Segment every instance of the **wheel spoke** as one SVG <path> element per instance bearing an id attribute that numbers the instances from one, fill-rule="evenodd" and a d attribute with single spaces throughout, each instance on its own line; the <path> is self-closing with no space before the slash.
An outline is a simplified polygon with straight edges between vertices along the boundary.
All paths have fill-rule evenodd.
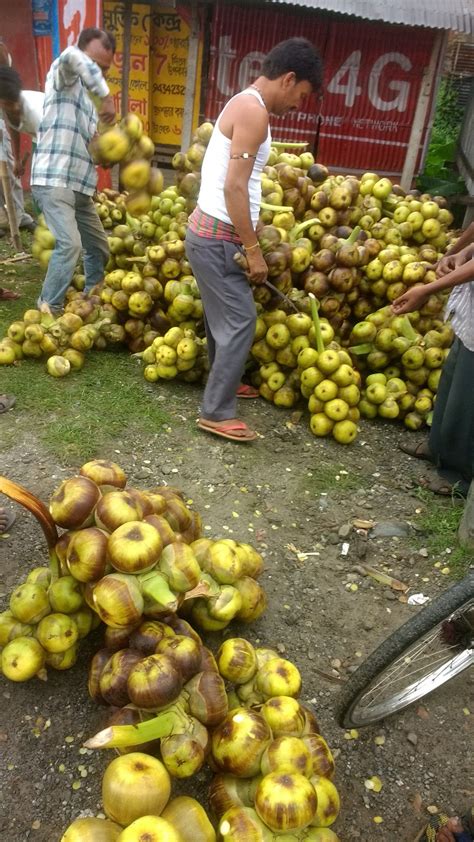
<path id="1" fill-rule="evenodd" d="M 418 639 L 413 638 L 393 661 L 386 661 L 387 667 L 377 674 L 373 674 L 372 680 L 353 701 L 347 720 L 356 727 L 360 725 L 368 725 L 401 709 L 418 700 L 474 664 L 474 649 L 471 644 L 462 641 L 462 637 L 457 641 L 445 639 L 444 625 L 447 620 L 451 620 L 472 609 L 473 603 L 471 599 L 451 614 L 441 619 L 439 613 L 437 625 L 428 629 Z"/>

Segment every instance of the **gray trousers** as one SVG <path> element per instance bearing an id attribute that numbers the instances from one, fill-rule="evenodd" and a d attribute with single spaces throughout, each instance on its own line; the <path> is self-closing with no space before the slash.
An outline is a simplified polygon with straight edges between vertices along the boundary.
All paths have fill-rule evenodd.
<path id="1" fill-rule="evenodd" d="M 474 476 L 474 352 L 468 350 L 463 344 L 460 339 L 456 338 L 444 365 L 434 408 L 432 425 L 429 440 L 429 447 L 439 475 L 452 484 L 459 483 L 460 490 L 466 493 Z"/>
<path id="2" fill-rule="evenodd" d="M 188 230 L 186 236 L 186 252 L 199 288 L 202 300 L 210 366 L 210 371 L 202 402 L 202 418 L 218 422 L 236 417 L 236 393 L 255 334 L 256 312 L 255 303 L 249 283 L 245 275 L 232 258 L 240 250 L 239 246 L 227 241 L 201 237 Z"/>

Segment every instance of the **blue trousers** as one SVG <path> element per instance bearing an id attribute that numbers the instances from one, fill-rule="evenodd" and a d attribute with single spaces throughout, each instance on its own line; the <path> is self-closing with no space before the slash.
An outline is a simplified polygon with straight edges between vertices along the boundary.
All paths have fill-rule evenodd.
<path id="1" fill-rule="evenodd" d="M 64 303 L 64 296 L 70 284 L 77 264 L 84 249 L 85 293 L 103 278 L 104 268 L 109 256 L 109 251 L 107 239 L 93 202 L 92 197 L 63 187 L 32 186 L 33 197 L 43 212 L 48 227 L 56 239 L 56 244 L 50 260 L 37 306 L 47 303 L 52 311 L 61 309 Z"/>

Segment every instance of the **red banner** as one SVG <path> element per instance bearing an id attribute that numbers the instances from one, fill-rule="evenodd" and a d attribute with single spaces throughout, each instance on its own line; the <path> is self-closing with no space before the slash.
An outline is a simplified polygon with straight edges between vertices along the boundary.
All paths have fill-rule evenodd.
<path id="1" fill-rule="evenodd" d="M 57 0 L 57 6 L 59 37 L 59 49 L 61 53 L 67 46 L 76 45 L 81 30 L 88 27 L 95 27 L 102 28 L 102 0 Z"/>
<path id="2" fill-rule="evenodd" d="M 278 42 L 293 36 L 305 36 L 319 48 L 324 64 L 324 94 L 321 107 L 313 96 L 305 111 L 282 118 L 271 118 L 272 136 L 279 140 L 303 140 L 318 148 L 318 160 L 332 167 L 348 170 L 375 170 L 379 172 L 400 173 L 402 169 L 424 70 L 429 61 L 434 41 L 434 31 L 366 22 L 334 20 L 323 14 L 270 9 L 257 9 L 220 5 L 215 10 L 211 40 L 211 59 L 205 118 L 215 120 L 226 101 L 257 78 L 265 55 Z"/>

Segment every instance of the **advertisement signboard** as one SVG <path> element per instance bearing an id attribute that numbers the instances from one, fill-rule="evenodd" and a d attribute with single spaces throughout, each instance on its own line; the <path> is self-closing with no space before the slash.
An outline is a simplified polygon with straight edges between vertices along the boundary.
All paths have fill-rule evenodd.
<path id="1" fill-rule="evenodd" d="M 139 115 L 143 122 L 145 130 L 149 133 L 149 85 L 150 63 L 150 42 L 151 20 L 149 6 L 144 4 L 133 4 L 131 18 L 131 34 L 130 53 L 128 110 Z M 124 4 L 113 0 L 105 0 L 104 7 L 103 25 L 106 30 L 111 32 L 116 38 L 116 50 L 113 62 L 107 77 L 107 81 L 115 102 L 117 114 L 121 113 L 122 67 L 123 61 L 123 28 Z"/>
<path id="2" fill-rule="evenodd" d="M 302 111 L 280 119 L 271 118 L 272 133 L 276 140 L 307 141 L 310 148 L 317 147 L 319 160 L 332 167 L 357 170 L 372 169 L 382 172 L 399 173 L 402 169 L 424 71 L 429 62 L 434 40 L 434 31 L 427 29 L 402 27 L 362 21 L 335 19 L 323 14 L 271 9 L 242 8 L 219 4 L 215 10 L 211 38 L 211 59 L 205 117 L 214 121 L 227 100 L 258 77 L 265 55 L 276 43 L 292 36 L 305 36 L 319 48 L 324 64 L 324 82 L 322 102 L 312 97 Z"/>
<path id="3" fill-rule="evenodd" d="M 190 31 L 190 27 L 185 6 L 175 10 L 159 7 L 152 15 L 151 61 L 151 78 L 150 82 L 151 100 L 151 135 L 156 144 L 180 146 L 183 119 Z M 202 44 L 200 42 L 198 56 L 198 70 L 195 81 L 193 126 L 198 123 L 201 79 Z"/>

